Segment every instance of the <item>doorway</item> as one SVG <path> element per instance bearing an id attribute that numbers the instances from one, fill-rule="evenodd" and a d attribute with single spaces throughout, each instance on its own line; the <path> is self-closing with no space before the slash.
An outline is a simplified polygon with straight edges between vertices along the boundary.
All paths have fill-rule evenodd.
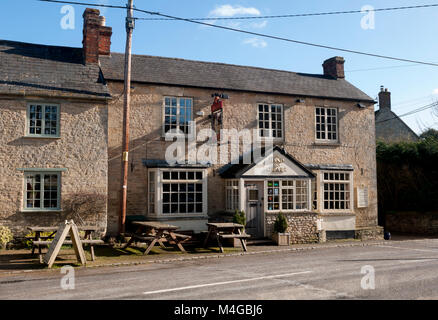
<path id="1" fill-rule="evenodd" d="M 263 182 L 249 182 L 245 184 L 246 188 L 246 232 L 252 236 L 252 238 L 261 238 L 264 236 L 263 219 Z"/>

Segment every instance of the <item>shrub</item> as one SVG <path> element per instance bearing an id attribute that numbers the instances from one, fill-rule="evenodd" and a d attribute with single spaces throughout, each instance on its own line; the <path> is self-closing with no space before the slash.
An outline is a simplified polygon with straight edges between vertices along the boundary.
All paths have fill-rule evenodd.
<path id="1" fill-rule="evenodd" d="M 438 172 L 436 164 L 438 163 L 438 140 L 434 138 L 430 132 L 422 140 L 415 142 L 387 143 L 379 141 L 376 149 L 377 163 L 378 203 L 380 212 L 397 211 L 434 211 L 438 210 Z"/>
<path id="2" fill-rule="evenodd" d="M 6 246 L 9 242 L 13 240 L 13 236 L 11 231 L 8 227 L 4 226 L 0 226 L 0 245 L 2 248 L 6 248 Z"/>
<path id="3" fill-rule="evenodd" d="M 277 216 L 277 217 L 274 224 L 274 232 L 277 233 L 285 233 L 287 229 L 288 225 L 286 217 L 280 212 Z"/>
<path id="4" fill-rule="evenodd" d="M 233 222 L 236 223 L 240 224 L 244 226 L 246 225 L 246 219 L 245 212 L 243 211 L 239 211 L 237 209 L 233 217 Z"/>

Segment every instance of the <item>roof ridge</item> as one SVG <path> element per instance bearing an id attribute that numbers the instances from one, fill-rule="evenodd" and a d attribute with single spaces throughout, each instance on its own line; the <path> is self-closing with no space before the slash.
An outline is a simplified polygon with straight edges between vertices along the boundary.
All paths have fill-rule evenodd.
<path id="1" fill-rule="evenodd" d="M 319 76 L 324 77 L 324 75 L 322 74 L 314 74 L 302 72 L 298 72 L 286 70 L 270 68 L 266 68 L 260 67 L 234 64 L 219 62 L 206 61 L 189 59 L 172 57 L 156 56 L 152 55 L 138 54 L 132 54 L 132 56 L 145 57 L 156 58 L 168 60 L 183 61 L 200 63 L 207 64 L 221 65 L 233 67 L 237 67 L 255 69 L 271 71 L 282 72 L 290 74 L 291 73 L 299 75 L 300 74 Z M 111 52 L 111 55 L 114 54 L 124 55 L 124 53 L 116 52 Z"/>
<path id="2" fill-rule="evenodd" d="M 0 45 L 4 43 L 17 44 L 29 46 L 36 46 L 54 48 L 73 49 L 83 49 L 80 47 L 63 46 L 55 45 L 42 44 L 25 42 L 20 41 L 10 40 L 0 39 Z"/>

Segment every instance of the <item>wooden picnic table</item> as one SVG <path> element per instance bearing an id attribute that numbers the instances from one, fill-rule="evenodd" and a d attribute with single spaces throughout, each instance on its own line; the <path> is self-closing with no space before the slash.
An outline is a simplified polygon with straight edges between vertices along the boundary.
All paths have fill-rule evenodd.
<path id="1" fill-rule="evenodd" d="M 153 221 L 133 221 L 132 224 L 137 227 L 136 231 L 132 234 L 124 234 L 130 237 L 130 239 L 126 245 L 122 248 L 127 248 L 135 241 L 139 242 L 150 243 L 149 244 L 144 254 L 147 255 L 157 242 L 162 248 L 166 248 L 165 247 L 164 243 L 168 243 L 176 246 L 181 251 L 185 253 L 186 252 L 182 244 L 183 243 L 191 238 L 190 236 L 176 233 L 174 232 L 180 227 Z"/>
<path id="2" fill-rule="evenodd" d="M 31 227 L 27 227 L 27 229 L 36 234 L 32 239 L 32 256 L 34 253 L 36 248 L 38 248 L 38 252 L 40 263 L 44 262 L 43 261 L 43 257 L 41 249 L 42 246 L 47 246 L 52 242 L 59 227 L 43 227 L 36 226 Z M 92 262 L 95 260 L 94 247 L 95 244 L 102 244 L 105 242 L 102 240 L 93 240 L 91 236 L 93 232 L 97 231 L 97 227 L 93 226 L 78 226 L 78 230 L 85 232 L 83 240 L 81 239 L 82 244 L 89 245 Z M 63 243 L 67 244 L 71 244 L 71 240 L 68 240 Z M 46 236 L 42 236 L 42 233 L 51 233 Z"/>
<path id="3" fill-rule="evenodd" d="M 223 253 L 224 251 L 221 240 L 226 239 L 238 239 L 241 241 L 242 247 L 245 252 L 247 251 L 246 240 L 251 236 L 244 232 L 244 227 L 242 224 L 232 223 L 207 223 L 208 229 L 208 233 L 204 242 L 204 247 L 206 247 L 209 239 L 212 237 L 215 237 L 219 246 L 221 252 Z"/>

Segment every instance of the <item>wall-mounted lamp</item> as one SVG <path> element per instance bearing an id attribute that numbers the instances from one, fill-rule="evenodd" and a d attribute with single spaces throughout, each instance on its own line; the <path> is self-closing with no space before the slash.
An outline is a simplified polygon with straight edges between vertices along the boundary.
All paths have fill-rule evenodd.
<path id="1" fill-rule="evenodd" d="M 296 103 L 303 103 L 306 101 L 303 99 L 298 99 L 297 98 Z"/>
<path id="2" fill-rule="evenodd" d="M 366 108 L 366 106 L 365 105 L 361 103 L 357 103 L 356 106 L 360 108 Z"/>

